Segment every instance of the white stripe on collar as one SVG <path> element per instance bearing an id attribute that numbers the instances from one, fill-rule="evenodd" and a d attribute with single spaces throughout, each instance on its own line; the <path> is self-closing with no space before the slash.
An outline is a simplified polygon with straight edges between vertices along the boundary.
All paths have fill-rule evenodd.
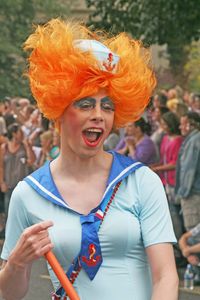
<path id="1" fill-rule="evenodd" d="M 114 183 L 120 179 L 120 177 L 121 177 L 127 172 L 138 165 L 141 165 L 141 162 L 136 162 L 134 163 L 122 171 L 114 180 L 110 183 L 105 191 L 103 196 L 102 198 L 102 200 L 110 188 Z"/>
<path id="2" fill-rule="evenodd" d="M 49 196 L 64 206 L 68 208 L 70 207 L 63 201 L 63 200 L 59 198 L 49 191 L 38 182 L 35 178 L 30 175 L 26 177 L 31 180 L 37 187 Z"/>

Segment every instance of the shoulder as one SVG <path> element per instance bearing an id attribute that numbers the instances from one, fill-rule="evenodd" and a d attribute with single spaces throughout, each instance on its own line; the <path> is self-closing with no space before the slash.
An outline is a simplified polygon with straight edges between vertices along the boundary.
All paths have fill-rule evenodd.
<path id="1" fill-rule="evenodd" d="M 24 180 L 19 182 L 18 183 L 14 190 L 13 189 L 12 197 L 15 201 L 19 201 L 18 200 L 23 202 L 23 199 L 29 198 L 29 200 L 33 193 L 34 195 L 34 190 L 32 189 L 30 185 L 28 185 Z"/>
<path id="2" fill-rule="evenodd" d="M 192 141 L 190 142 L 192 142 L 196 145 L 200 145 L 200 131 L 197 132 L 192 136 L 190 140 Z"/>
<path id="3" fill-rule="evenodd" d="M 165 194 L 162 182 L 161 181 L 159 176 L 148 167 L 146 166 L 142 166 L 133 173 L 130 174 L 128 178 L 129 186 L 130 189 L 136 189 L 140 202 L 147 201 L 146 198 L 151 198 L 154 194 L 154 196 L 159 194 L 165 198 Z"/>
<path id="4" fill-rule="evenodd" d="M 186 138 L 183 144 L 183 147 L 189 150 L 196 149 L 199 151 L 200 151 L 200 133 L 198 130 L 197 132 L 187 137 Z"/>
<path id="5" fill-rule="evenodd" d="M 146 135 L 145 135 L 142 141 L 141 140 L 141 144 L 146 145 L 150 145 L 154 144 L 154 143 L 150 137 Z"/>
<path id="6" fill-rule="evenodd" d="M 153 171 L 148 167 L 146 166 L 141 167 L 143 168 L 138 169 L 135 173 L 135 174 L 138 179 L 139 184 L 140 182 L 140 189 L 144 191 L 147 190 L 151 190 L 156 188 L 154 187 L 159 187 L 163 188 L 163 185 L 159 176 Z"/>

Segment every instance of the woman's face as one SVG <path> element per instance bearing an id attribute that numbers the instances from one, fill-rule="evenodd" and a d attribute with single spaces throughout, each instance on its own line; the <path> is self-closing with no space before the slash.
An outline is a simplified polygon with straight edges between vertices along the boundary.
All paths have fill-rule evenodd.
<path id="1" fill-rule="evenodd" d="M 161 127 L 165 133 L 169 134 L 170 132 L 169 128 L 166 122 L 161 118 L 161 123 L 160 121 Z"/>
<path id="2" fill-rule="evenodd" d="M 133 136 L 135 134 L 135 130 L 136 128 L 134 123 L 132 122 L 131 122 L 127 124 L 125 128 L 125 136 Z"/>
<path id="3" fill-rule="evenodd" d="M 153 99 L 153 107 L 155 108 L 160 107 L 160 101 L 158 95 L 155 95 Z"/>
<path id="4" fill-rule="evenodd" d="M 161 113 L 160 115 L 160 110 L 157 106 L 157 109 L 156 107 L 152 114 L 152 117 L 153 121 L 160 121 Z"/>
<path id="5" fill-rule="evenodd" d="M 60 144 L 60 136 L 58 132 L 54 130 L 53 133 L 53 145 L 55 146 L 59 146 Z"/>
<path id="6" fill-rule="evenodd" d="M 102 88 L 97 94 L 83 98 L 72 103 L 65 111 L 60 120 L 61 134 L 61 146 L 63 146 L 64 151 L 68 149 L 73 152 L 79 156 L 86 157 L 95 155 L 100 149 L 103 150 L 103 145 L 104 141 L 107 137 L 112 129 L 114 120 L 114 105 L 111 99 L 107 96 L 106 92 Z"/>
<path id="7" fill-rule="evenodd" d="M 21 128 L 19 128 L 16 133 L 13 134 L 13 136 L 17 142 L 22 142 L 22 141 L 24 137 L 23 130 L 22 132 Z"/>
<path id="8" fill-rule="evenodd" d="M 190 133 L 191 129 L 190 123 L 187 116 L 182 116 L 180 120 L 180 126 L 181 134 L 182 136 L 186 136 Z"/>

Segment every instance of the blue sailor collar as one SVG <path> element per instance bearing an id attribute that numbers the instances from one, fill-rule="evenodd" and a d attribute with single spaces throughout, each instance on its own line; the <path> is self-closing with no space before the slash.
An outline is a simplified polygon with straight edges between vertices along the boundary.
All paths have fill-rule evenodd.
<path id="1" fill-rule="evenodd" d="M 60 194 L 55 184 L 51 173 L 50 166 L 51 161 L 47 161 L 42 167 L 38 169 L 28 176 L 24 178 L 28 185 L 29 185 L 43 197 L 47 200 L 55 204 L 71 210 L 74 210 L 69 207 Z M 130 158 L 117 153 L 113 151 L 109 151 L 113 156 L 113 160 L 105 192 L 103 196 L 102 200 L 106 197 L 107 193 L 109 193 L 117 183 L 127 177 L 131 173 L 142 166 L 144 165 L 137 161 Z"/>

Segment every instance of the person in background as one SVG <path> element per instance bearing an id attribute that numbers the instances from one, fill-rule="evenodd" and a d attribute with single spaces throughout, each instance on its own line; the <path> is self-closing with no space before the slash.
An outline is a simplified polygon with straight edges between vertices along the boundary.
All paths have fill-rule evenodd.
<path id="1" fill-rule="evenodd" d="M 191 111 L 198 113 L 200 116 L 200 94 L 194 94 L 192 98 L 191 109 Z"/>
<path id="2" fill-rule="evenodd" d="M 165 134 L 165 135 L 162 140 L 160 150 L 160 155 L 161 159 L 159 163 L 152 165 L 153 171 L 158 172 L 166 189 L 168 189 L 167 185 L 168 186 L 174 188 L 175 186 L 175 175 L 176 171 L 175 171 L 179 150 L 181 146 L 182 142 L 182 138 L 180 132 L 180 128 L 179 130 L 180 123 L 178 118 L 175 114 L 171 112 L 166 112 L 168 113 L 164 113 L 161 117 L 161 125 Z"/>
<path id="3" fill-rule="evenodd" d="M 6 132 L 7 132 L 5 120 L 3 116 L 4 112 L 4 103 L 0 103 L 0 136 L 5 136 Z"/>
<path id="4" fill-rule="evenodd" d="M 105 140 L 104 145 L 104 150 L 107 151 L 115 149 L 115 148 L 119 142 L 120 139 L 119 134 L 119 130 L 117 129 L 113 129 L 107 139 Z"/>
<path id="5" fill-rule="evenodd" d="M 6 128 L 10 125 L 16 122 L 16 117 L 13 112 L 12 109 L 11 98 L 9 97 L 5 97 L 4 102 L 3 100 L 4 104 L 4 111 L 3 116 L 6 124 Z"/>
<path id="6" fill-rule="evenodd" d="M 26 111 L 28 106 L 30 106 L 30 100 L 25 98 L 15 97 L 11 99 L 11 105 L 12 111 L 15 116 L 15 121 L 20 124 L 22 125 L 28 120 L 28 116 Z"/>
<path id="7" fill-rule="evenodd" d="M 162 184 L 158 176 L 143 164 L 115 152 L 104 151 L 103 144 L 113 127 L 119 128 L 138 119 L 148 103 L 156 82 L 154 73 L 149 66 L 149 50 L 144 48 L 140 41 L 133 40 L 127 34 L 123 33 L 111 38 L 104 34 L 94 32 L 82 25 L 54 19 L 44 25 L 38 26 L 25 43 L 26 49 L 30 50 L 28 75 L 31 83 L 32 92 L 44 116 L 55 122 L 60 134 L 60 155 L 55 159 L 50 161 L 20 182 L 13 192 L 6 229 L 6 237 L 1 257 L 4 261 L 0 273 L 0 291 L 3 298 L 11 300 L 22 299 L 27 292 L 33 261 L 52 249 L 69 277 L 82 300 L 122 300 L 125 295 L 126 300 L 144 300 L 151 298 L 155 300 L 177 300 L 178 292 L 178 280 L 171 243 L 176 241 L 173 230 L 165 194 Z M 51 268 L 48 269 L 56 291 L 51 299 L 67 299 L 64 292 Z"/>
<path id="8" fill-rule="evenodd" d="M 4 195 L 3 175 L 3 156 L 1 150 L 0 153 L 0 239 L 4 239 L 5 235 L 5 227 L 6 219 L 5 212 Z M 2 134 L 0 137 L 0 146 L 6 142 L 6 136 L 5 138 Z"/>
<path id="9" fill-rule="evenodd" d="M 176 183 L 175 192 L 176 198 L 181 204 L 185 228 L 188 231 L 196 226 L 200 221 L 200 116 L 195 112 L 188 112 L 186 115 L 181 117 L 180 124 L 181 135 L 185 138 L 183 143 L 180 149 L 176 166 Z"/>
<path id="10" fill-rule="evenodd" d="M 184 232 L 183 219 L 182 220 L 180 201 L 177 202 L 175 196 L 176 172 L 176 165 L 180 148 L 182 143 L 183 139 L 180 133 L 180 123 L 178 118 L 175 114 L 171 112 L 167 112 L 161 116 L 161 125 L 165 134 L 162 140 L 160 150 L 160 162 L 157 164 L 151 166 L 154 171 L 158 173 L 161 178 L 167 194 L 169 206 L 175 233 L 178 240 Z M 181 253 L 179 248 L 175 244 L 175 253 L 177 265 L 181 265 L 183 260 Z"/>
<path id="11" fill-rule="evenodd" d="M 182 255 L 187 259 L 188 263 L 192 265 L 193 271 L 195 275 L 194 277 L 194 281 L 195 285 L 199 285 L 200 283 L 200 223 L 198 223 L 195 227 L 184 233 L 179 240 L 179 246 L 182 252 Z"/>
<path id="12" fill-rule="evenodd" d="M 60 153 L 60 136 L 58 130 L 54 128 L 53 132 L 52 145 L 52 146 L 49 152 L 49 156 L 50 160 L 52 160 L 58 157 Z"/>
<path id="13" fill-rule="evenodd" d="M 126 126 L 130 129 L 126 129 L 126 132 L 128 132 L 128 134 L 124 139 L 124 147 L 119 150 L 118 149 L 118 153 L 130 156 L 130 157 L 139 161 L 147 165 L 150 165 L 156 162 L 157 157 L 156 154 L 156 150 L 155 146 L 153 142 L 148 135 L 151 131 L 150 125 L 143 119 L 145 118 L 141 118 L 134 123 L 130 123 Z"/>
<path id="14" fill-rule="evenodd" d="M 164 106 L 159 106 L 161 107 L 157 107 L 152 110 L 152 121 L 154 125 L 155 130 L 154 131 L 151 135 L 150 137 L 154 143 L 154 144 L 156 148 L 157 157 L 157 161 L 160 161 L 160 148 L 162 140 L 163 136 L 164 138 L 165 133 L 162 126 L 161 125 L 161 116 L 165 113 L 169 111 L 169 109 L 168 108 Z"/>
<path id="15" fill-rule="evenodd" d="M 5 234 L 5 215 L 4 198 L 4 193 L 2 190 L 1 184 L 3 181 L 3 157 L 0 150 L 0 239 L 4 238 Z M 0 148 L 2 144 L 6 142 L 6 138 L 5 136 L 7 132 L 6 125 L 3 115 L 4 111 L 4 104 L 2 101 L 0 104 Z"/>
<path id="16" fill-rule="evenodd" d="M 24 139 L 23 133 L 20 125 L 16 123 L 12 123 L 14 124 L 9 125 L 7 131 L 7 135 L 8 141 L 2 145 L 1 150 L 1 154 L 3 158 L 2 170 L 3 174 L 2 176 L 3 180 L 1 183 L 1 190 L 5 193 L 4 195 L 5 213 L 7 217 L 10 200 L 12 192 L 19 181 L 21 180 L 31 172 L 31 168 L 35 160 L 35 156 L 33 151 L 31 145 L 29 145 L 28 141 Z"/>
<path id="17" fill-rule="evenodd" d="M 40 135 L 43 131 L 42 124 L 42 116 L 38 109 L 34 109 L 34 110 L 31 114 L 28 121 L 22 126 L 22 128 L 24 135 L 29 141 L 29 143 L 33 146 L 40 147 Z"/>
<path id="18" fill-rule="evenodd" d="M 154 111 L 155 111 L 161 107 L 166 107 L 167 97 L 164 91 L 160 91 L 154 95 L 151 99 L 147 108 L 145 112 L 145 115 L 143 114 L 144 119 L 150 124 L 151 128 L 151 134 L 155 131 L 157 130 L 157 125 L 155 121 L 154 122 L 153 117 Z"/>
<path id="19" fill-rule="evenodd" d="M 51 160 L 50 153 L 51 148 L 52 150 L 53 139 L 53 135 L 52 131 L 49 130 L 44 132 L 40 135 L 40 137 L 41 151 L 38 160 L 38 167 L 40 167 L 46 162 L 50 160 Z"/>

